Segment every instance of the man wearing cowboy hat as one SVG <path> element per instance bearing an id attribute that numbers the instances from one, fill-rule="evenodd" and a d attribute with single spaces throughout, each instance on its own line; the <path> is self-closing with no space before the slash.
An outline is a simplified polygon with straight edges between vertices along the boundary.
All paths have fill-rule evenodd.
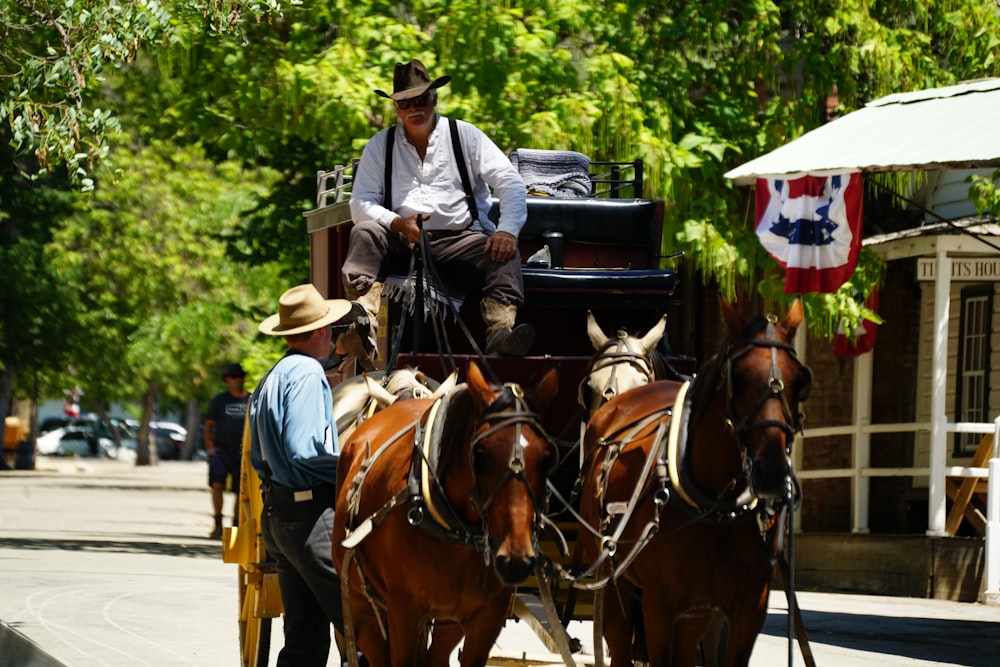
<path id="1" fill-rule="evenodd" d="M 259 331 L 267 335 L 284 337 L 289 350 L 271 369 L 249 399 L 250 461 L 263 481 L 262 535 L 269 554 L 276 562 L 284 613 L 285 643 L 276 662 L 279 667 L 326 667 L 331 643 L 330 622 L 342 633 L 341 583 L 332 562 L 331 543 L 339 448 L 332 411 L 331 389 L 320 361 L 331 354 L 331 342 L 353 323 L 352 304 L 344 299 L 325 300 L 311 283 L 290 288 L 279 299 L 279 312 L 260 323 Z"/>
<path id="2" fill-rule="evenodd" d="M 456 156 L 448 119 L 436 114 L 437 89 L 451 81 L 450 75 L 432 79 L 419 59 L 396 64 L 392 95 L 377 89 L 376 94 L 392 100 L 399 121 L 393 131 L 390 165 L 385 164 L 390 130 L 379 132 L 367 143 L 355 173 L 350 204 L 353 222 L 348 253 L 342 269 L 347 297 L 362 304 L 375 322 L 382 289 L 382 261 L 389 252 L 407 252 L 410 245 L 419 242 L 420 224 L 428 231 L 430 252 L 437 262 L 462 261 L 473 265 L 485 276 L 481 314 L 487 326 L 486 354 L 525 355 L 534 341 L 534 331 L 528 324 L 515 325 L 516 313 L 524 298 L 517 238 L 527 218 L 524 182 L 510 161 L 482 131 L 467 122 L 456 123 L 462 155 Z M 497 225 L 488 218 L 490 190 L 500 199 L 500 216 Z"/>

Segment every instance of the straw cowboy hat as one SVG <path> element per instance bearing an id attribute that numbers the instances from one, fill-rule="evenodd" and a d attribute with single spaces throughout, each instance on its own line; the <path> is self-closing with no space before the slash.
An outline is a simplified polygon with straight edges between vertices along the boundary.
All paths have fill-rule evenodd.
<path id="1" fill-rule="evenodd" d="M 274 336 L 285 336 L 308 332 L 340 320 L 351 311 L 351 303 L 343 299 L 325 300 L 311 283 L 290 288 L 279 298 L 279 312 L 269 317 L 260 324 L 258 328 L 261 333 Z"/>
<path id="2" fill-rule="evenodd" d="M 426 68 L 419 60 L 414 59 L 406 63 L 397 63 L 395 67 L 393 86 L 393 91 L 391 95 L 381 90 L 376 89 L 375 93 L 385 98 L 396 100 L 409 99 L 419 97 L 429 90 L 438 88 L 450 82 L 451 77 L 447 75 L 431 80 Z"/>

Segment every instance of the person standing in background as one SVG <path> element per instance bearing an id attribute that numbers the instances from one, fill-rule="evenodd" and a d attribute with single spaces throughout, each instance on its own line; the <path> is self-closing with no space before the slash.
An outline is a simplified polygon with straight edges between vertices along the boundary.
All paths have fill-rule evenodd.
<path id="1" fill-rule="evenodd" d="M 246 409 L 249 393 L 244 389 L 245 373 L 240 364 L 231 364 L 222 372 L 222 381 L 228 385 L 228 390 L 217 395 L 211 400 L 205 417 L 203 435 L 208 458 L 209 480 L 214 518 L 214 527 L 208 539 L 221 539 L 224 491 L 229 487 L 236 495 L 233 513 L 233 525 L 237 525 L 239 517 L 239 497 L 241 450 Z"/>

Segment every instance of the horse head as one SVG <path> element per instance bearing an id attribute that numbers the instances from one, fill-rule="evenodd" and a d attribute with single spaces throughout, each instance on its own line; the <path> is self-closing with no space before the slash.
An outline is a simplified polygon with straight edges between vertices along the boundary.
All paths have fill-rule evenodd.
<path id="1" fill-rule="evenodd" d="M 587 332 L 595 351 L 589 370 L 579 388 L 579 403 L 590 415 L 605 402 L 629 390 L 652 381 L 655 377 L 653 354 L 665 331 L 666 315 L 642 337 L 630 335 L 623 329 L 619 329 L 614 338 L 608 337 L 596 322 L 592 312 L 588 311 Z"/>
<path id="2" fill-rule="evenodd" d="M 508 584 L 520 583 L 532 572 L 536 555 L 535 546 L 546 494 L 547 475 L 558 463 L 557 449 L 543 429 L 539 415 L 557 394 L 558 376 L 556 369 L 549 370 L 528 392 L 511 382 L 498 388 L 487 383 L 475 362 L 470 362 L 467 377 L 467 386 L 476 417 L 468 454 L 473 480 L 470 498 L 480 517 L 487 542 L 485 547 L 495 554 L 493 561 L 495 570 L 501 580 Z"/>
<path id="3" fill-rule="evenodd" d="M 725 388 L 724 418 L 727 427 L 739 442 L 744 468 L 748 470 L 752 494 L 762 498 L 784 497 L 792 473 L 790 456 L 795 435 L 801 428 L 800 403 L 807 398 L 812 384 L 811 370 L 799 361 L 791 342 L 803 318 L 802 301 L 796 300 L 783 320 L 774 315 L 746 319 L 724 298 L 722 304 L 723 319 L 729 334 L 729 342 L 721 359 L 721 381 Z"/>

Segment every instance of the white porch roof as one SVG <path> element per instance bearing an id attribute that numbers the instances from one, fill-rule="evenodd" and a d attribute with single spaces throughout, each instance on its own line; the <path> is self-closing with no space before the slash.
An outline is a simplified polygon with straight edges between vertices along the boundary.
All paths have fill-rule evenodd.
<path id="1" fill-rule="evenodd" d="M 990 167 L 1000 166 L 1000 77 L 973 81 L 946 87 L 890 95 L 868 103 L 865 107 L 824 125 L 783 146 L 727 172 L 725 176 L 742 185 L 752 184 L 758 177 L 782 175 L 792 177 L 807 173 L 815 175 L 836 171 L 888 172 Z"/>

